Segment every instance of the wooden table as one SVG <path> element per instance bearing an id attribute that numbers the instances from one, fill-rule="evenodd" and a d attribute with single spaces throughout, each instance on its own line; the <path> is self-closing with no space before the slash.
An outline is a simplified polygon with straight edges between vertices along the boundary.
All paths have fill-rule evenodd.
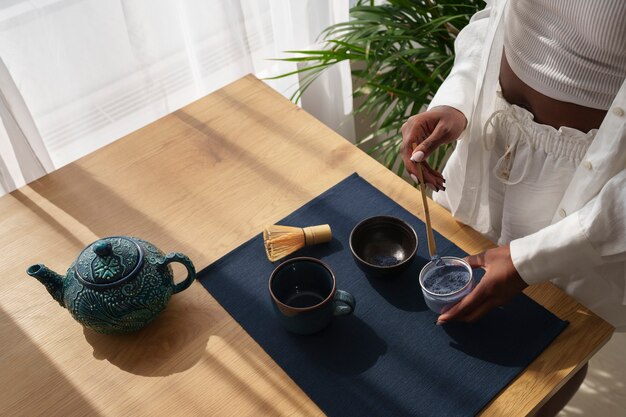
<path id="1" fill-rule="evenodd" d="M 29 265 L 40 262 L 63 274 L 84 246 L 101 237 L 121 234 L 142 237 L 165 251 L 183 251 L 201 269 L 261 231 L 263 225 L 277 221 L 355 171 L 420 218 L 423 212 L 417 190 L 252 76 L 248 76 L 157 121 L 92 154 L 0 199 L 0 275 L 2 279 L 0 298 L 0 415 L 116 416 L 193 415 L 213 416 L 318 415 L 323 413 L 197 282 L 184 292 L 174 296 L 166 309 L 153 324 L 138 333 L 122 336 L 103 336 L 84 329 L 50 297 L 43 286 L 24 272 Z M 529 295 L 571 324 L 514 382 L 487 406 L 482 415 L 525 415 L 538 407 L 611 337 L 612 327 L 552 285 L 546 284 L 527 289 Z M 454 221 L 443 208 L 431 207 L 435 228 L 469 253 L 478 253 L 491 245 L 474 231 Z"/>

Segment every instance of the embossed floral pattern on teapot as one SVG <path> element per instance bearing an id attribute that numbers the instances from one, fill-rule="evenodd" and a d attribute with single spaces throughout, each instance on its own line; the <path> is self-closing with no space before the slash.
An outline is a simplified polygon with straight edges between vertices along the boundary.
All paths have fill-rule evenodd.
<path id="1" fill-rule="evenodd" d="M 195 278 L 195 267 L 188 257 L 180 253 L 170 253 L 166 255 L 149 242 L 137 238 L 122 236 L 114 236 L 101 239 L 87 246 L 68 270 L 65 276 L 61 276 L 41 264 L 33 265 L 26 272 L 43 283 L 55 300 L 68 309 L 74 318 L 83 325 L 101 333 L 118 333 L 134 331 L 143 327 L 153 320 L 166 306 L 171 296 L 189 287 Z M 179 262 L 186 267 L 189 275 L 181 282 L 175 285 L 171 262 Z"/>

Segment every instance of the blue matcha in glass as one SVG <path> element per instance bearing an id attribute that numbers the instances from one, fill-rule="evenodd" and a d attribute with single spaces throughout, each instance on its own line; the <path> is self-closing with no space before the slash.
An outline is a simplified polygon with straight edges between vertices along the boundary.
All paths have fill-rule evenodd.
<path id="1" fill-rule="evenodd" d="M 423 285 L 425 289 L 434 294 L 450 294 L 458 291 L 467 285 L 470 279 L 470 274 L 466 267 L 458 265 L 444 265 L 442 266 L 437 266 L 429 270 L 425 275 L 423 279 Z"/>
<path id="2" fill-rule="evenodd" d="M 420 273 L 419 280 L 426 305 L 433 311 L 439 314 L 448 309 L 455 304 L 472 291 L 473 285 L 473 276 L 471 268 L 463 259 L 452 257 L 442 257 L 440 261 L 432 261 L 425 265 Z"/>

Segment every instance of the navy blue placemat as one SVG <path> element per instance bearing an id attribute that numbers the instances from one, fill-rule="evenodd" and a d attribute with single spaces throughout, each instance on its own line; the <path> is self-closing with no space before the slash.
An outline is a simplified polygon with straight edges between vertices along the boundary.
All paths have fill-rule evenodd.
<path id="1" fill-rule="evenodd" d="M 301 227 L 329 222 L 334 237 L 330 243 L 304 249 L 291 256 L 312 256 L 324 260 L 335 273 L 338 287 L 353 294 L 358 302 L 352 316 L 335 318 L 329 327 L 314 336 L 297 336 L 286 332 L 274 317 L 268 290 L 268 277 L 277 264 L 267 261 L 261 235 L 257 235 L 199 273 L 199 281 L 328 416 L 474 416 L 549 345 L 568 324 L 522 294 L 504 308 L 497 309 L 476 324 L 449 323 L 443 326 L 435 326 L 436 314 L 427 309 L 422 297 L 417 277 L 428 256 L 424 223 L 354 173 L 282 220 L 280 224 Z M 417 257 L 406 272 L 392 281 L 368 279 L 353 261 L 348 242 L 350 231 L 360 220 L 374 215 L 392 215 L 407 221 L 416 230 L 420 244 Z M 440 235 L 435 234 L 439 255 L 466 256 L 464 252 Z"/>

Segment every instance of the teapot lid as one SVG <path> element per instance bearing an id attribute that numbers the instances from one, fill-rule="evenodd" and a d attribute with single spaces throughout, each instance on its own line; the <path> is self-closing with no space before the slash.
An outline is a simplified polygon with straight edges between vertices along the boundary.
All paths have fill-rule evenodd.
<path id="1" fill-rule="evenodd" d="M 75 265 L 75 270 L 80 281 L 89 287 L 105 288 L 115 286 L 121 284 L 127 279 L 135 275 L 142 268 L 144 255 L 142 249 L 134 239 L 128 237 L 116 236 L 101 239 L 89 245 L 81 252 Z"/>

